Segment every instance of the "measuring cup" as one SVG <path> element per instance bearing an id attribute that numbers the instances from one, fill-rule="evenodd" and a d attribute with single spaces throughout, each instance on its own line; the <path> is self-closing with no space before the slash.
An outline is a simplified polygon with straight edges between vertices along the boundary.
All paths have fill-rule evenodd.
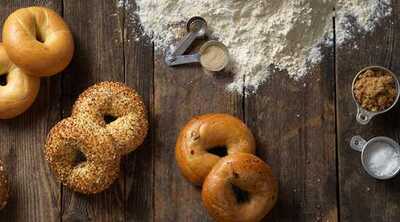
<path id="1" fill-rule="evenodd" d="M 350 147 L 355 150 L 361 152 L 361 162 L 364 169 L 369 175 L 375 178 L 380 180 L 384 180 L 389 179 L 395 177 L 399 173 L 400 169 L 400 147 L 398 143 L 391 139 L 387 137 L 375 137 L 368 141 L 367 141 L 360 136 L 353 136 L 350 142 Z M 375 155 L 380 155 L 376 153 L 377 149 L 392 149 L 394 153 L 392 157 L 399 161 L 393 162 L 388 162 L 382 159 L 382 164 L 379 165 L 380 168 L 385 167 L 390 171 L 389 173 L 385 172 L 378 172 L 377 167 L 372 164 L 369 164 L 374 156 Z M 388 165 L 394 163 L 396 165 Z M 373 168 L 377 168 L 374 170 Z"/>
<path id="2" fill-rule="evenodd" d="M 368 66 L 359 71 L 353 80 L 352 85 L 352 91 L 353 99 L 356 104 L 357 108 L 357 112 L 356 119 L 360 124 L 365 125 L 375 116 L 386 112 L 393 108 L 398 101 L 399 99 L 400 94 L 399 89 L 400 89 L 399 85 L 399 81 L 397 77 L 393 72 L 386 68 L 379 66 Z M 395 100 L 392 105 L 384 110 L 377 112 L 368 111 L 361 106 L 356 99 L 354 93 L 354 87 L 357 80 L 359 76 L 368 70 L 380 70 L 390 74 L 393 78 L 395 82 L 396 89 L 397 95 Z"/>
<path id="3" fill-rule="evenodd" d="M 168 66 L 175 66 L 184 64 L 195 63 L 201 63 L 202 67 L 209 71 L 213 72 L 217 72 L 222 70 L 228 65 L 229 61 L 229 53 L 227 47 L 222 43 L 217 41 L 211 40 L 202 45 L 198 53 L 196 53 L 189 55 L 185 55 L 177 56 L 170 60 Z M 214 47 L 214 50 L 218 50 L 219 54 L 217 56 L 220 58 L 207 57 L 208 52 L 207 52 L 210 48 Z"/>

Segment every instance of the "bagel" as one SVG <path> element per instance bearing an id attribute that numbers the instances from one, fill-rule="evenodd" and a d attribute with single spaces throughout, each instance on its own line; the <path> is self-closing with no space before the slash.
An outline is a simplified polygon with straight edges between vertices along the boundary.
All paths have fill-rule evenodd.
<path id="1" fill-rule="evenodd" d="M 0 209 L 3 209 L 6 205 L 8 201 L 9 197 L 9 188 L 7 176 L 6 174 L 4 165 L 2 161 L 0 161 Z"/>
<path id="2" fill-rule="evenodd" d="M 23 71 L 12 63 L 9 58 L 2 43 L 0 43 L 0 75 L 6 75 L 6 85 L 0 85 L 0 119 L 9 119 L 17 116 L 26 111 L 33 103 L 39 91 L 40 85 L 40 79 L 32 76 L 28 75 Z"/>
<path id="3" fill-rule="evenodd" d="M 255 140 L 251 132 L 242 121 L 228 114 L 207 114 L 201 116 L 195 117 L 186 124 L 179 134 L 176 146 L 176 159 L 179 167 L 182 173 L 188 180 L 197 185 L 201 185 L 205 178 L 212 168 L 221 158 L 220 156 L 207 152 L 211 149 L 217 147 L 226 147 L 227 151 L 227 154 L 242 153 L 255 153 Z"/>
<path id="4" fill-rule="evenodd" d="M 105 128 L 112 137 L 121 155 L 124 155 L 134 150 L 143 143 L 143 142 L 148 130 L 148 123 L 144 104 L 136 91 L 121 83 L 113 82 L 101 82 L 90 87 L 81 94 L 75 103 L 72 110 L 72 116 L 80 118 L 84 118 L 96 123 L 100 126 Z M 109 116 L 114 120 L 108 123 L 105 119 Z"/>
<path id="5" fill-rule="evenodd" d="M 264 216 L 268 214 L 275 204 L 277 200 L 278 192 L 278 186 L 277 181 L 272 174 L 272 170 L 267 164 L 257 157 L 251 154 L 241 153 L 236 153 L 222 158 L 213 168 L 206 178 L 203 185 L 202 192 L 202 197 L 203 203 L 209 213 L 216 221 L 233 222 L 253 222 L 260 221 Z"/>
<path id="6" fill-rule="evenodd" d="M 67 25 L 59 15 L 54 11 L 48 8 L 42 7 L 30 7 L 19 9 L 12 13 L 5 21 L 3 29 L 3 42 L 8 55 L 13 63 L 30 75 L 39 77 L 44 76 L 50 76 L 60 72 L 69 64 L 73 56 L 74 48 L 73 37 Z"/>
<path id="7" fill-rule="evenodd" d="M 108 134 L 105 129 L 101 128 L 87 120 L 69 117 L 61 121 L 52 128 L 48 136 L 45 146 L 45 157 L 57 178 L 65 185 L 75 191 L 87 194 L 92 194 L 100 192 L 108 188 L 114 181 L 118 177 L 119 173 L 120 156 L 114 147 L 112 138 Z M 86 160 L 77 163 L 79 151 L 85 156 Z"/>

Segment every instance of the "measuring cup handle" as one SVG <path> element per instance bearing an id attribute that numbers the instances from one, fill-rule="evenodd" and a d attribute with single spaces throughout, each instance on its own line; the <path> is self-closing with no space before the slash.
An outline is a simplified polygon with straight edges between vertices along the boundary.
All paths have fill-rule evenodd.
<path id="1" fill-rule="evenodd" d="M 362 152 L 363 148 L 367 141 L 360 136 L 357 135 L 357 136 L 352 137 L 350 143 L 350 147 L 354 150 L 361 152 Z"/>
<path id="2" fill-rule="evenodd" d="M 364 125 L 368 124 L 374 115 L 374 114 L 371 113 L 359 107 L 357 109 L 356 121 L 363 125 Z"/>
<path id="3" fill-rule="evenodd" d="M 200 56 L 202 56 L 198 53 L 195 53 L 195 54 L 172 57 L 166 59 L 166 64 L 169 66 L 174 66 L 181 65 L 185 64 L 196 63 L 200 62 Z"/>

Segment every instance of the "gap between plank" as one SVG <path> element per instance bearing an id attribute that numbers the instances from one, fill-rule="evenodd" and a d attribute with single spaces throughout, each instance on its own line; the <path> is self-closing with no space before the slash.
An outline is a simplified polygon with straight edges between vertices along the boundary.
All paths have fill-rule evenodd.
<path id="1" fill-rule="evenodd" d="M 61 75 L 60 80 L 60 89 L 59 106 L 59 114 L 60 120 L 63 116 L 63 109 L 62 105 L 63 101 L 63 95 L 64 89 L 63 85 L 64 79 L 64 75 Z M 59 203 L 60 205 L 59 210 L 60 208 L 59 217 L 59 221 L 61 222 L 63 221 L 62 217 L 64 212 L 63 205 L 63 186 L 61 182 L 60 183 L 60 199 Z M 64 0 L 61 0 L 61 16 L 64 20 Z"/>
<path id="2" fill-rule="evenodd" d="M 335 152 L 336 158 L 335 156 L 336 174 L 336 194 L 337 216 L 337 221 L 340 222 L 341 219 L 340 214 L 340 209 L 341 211 L 340 204 L 340 177 L 339 170 L 340 172 L 339 166 L 338 135 L 338 105 L 337 94 L 338 88 L 337 90 L 338 82 L 337 84 L 336 59 L 336 20 L 335 15 L 333 18 L 332 16 L 333 37 L 333 65 L 332 69 L 334 77 L 334 99 L 335 125 Z M 335 8 L 332 9 L 335 11 Z"/>
<path id="3" fill-rule="evenodd" d="M 127 0 L 124 0 L 123 10 L 118 11 L 122 11 L 121 28 L 122 47 L 123 67 L 123 71 L 124 83 L 127 84 L 126 77 L 127 73 L 126 72 L 126 68 L 127 62 L 126 64 L 125 46 L 125 42 L 126 38 L 125 37 L 125 26 L 126 10 Z M 127 181 L 126 176 L 126 168 L 125 170 L 126 164 L 126 156 L 123 156 L 122 159 L 123 163 L 122 166 L 124 167 L 123 172 L 124 170 L 123 181 L 123 192 L 122 196 L 123 208 L 123 217 L 125 222 L 128 220 L 127 211 L 127 205 L 128 197 L 126 191 L 126 185 Z"/>

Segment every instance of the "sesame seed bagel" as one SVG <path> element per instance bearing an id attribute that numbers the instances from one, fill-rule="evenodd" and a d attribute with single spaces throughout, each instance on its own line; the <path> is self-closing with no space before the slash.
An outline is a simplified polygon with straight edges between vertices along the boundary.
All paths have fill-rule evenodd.
<path id="1" fill-rule="evenodd" d="M 277 181 L 273 175 L 270 167 L 263 161 L 257 157 L 251 154 L 241 153 L 236 153 L 222 158 L 213 168 L 204 181 L 202 192 L 202 198 L 204 205 L 209 213 L 216 221 L 233 222 L 254 222 L 262 220 L 263 217 L 268 214 L 275 204 L 277 200 L 278 190 L 278 186 Z"/>
<path id="2" fill-rule="evenodd" d="M 39 91 L 40 85 L 40 79 L 32 76 L 27 75 L 26 73 L 12 63 L 9 58 L 2 43 L 0 43 L 0 76 L 7 75 L 5 85 L 0 85 L 0 119 L 8 119 L 13 118 L 21 114 L 27 110 L 33 103 Z"/>
<path id="3" fill-rule="evenodd" d="M 227 114 L 207 114 L 201 116 L 195 117 L 186 124 L 179 134 L 176 146 L 176 159 L 179 167 L 186 178 L 193 183 L 197 185 L 201 185 L 205 178 L 213 167 L 221 158 L 220 156 L 210 153 L 209 150 L 216 147 L 226 147 L 227 154 L 244 153 L 255 153 L 255 141 L 251 132 L 243 122 L 237 118 Z"/>
<path id="4" fill-rule="evenodd" d="M 42 7 L 31 7 L 19 9 L 12 13 L 5 21 L 3 29 L 3 37 L 4 45 L 11 61 L 30 75 L 37 76 L 50 76 L 60 72 L 69 64 L 72 58 L 74 50 L 73 38 L 69 28 L 62 18 L 54 11 L 48 8 Z"/>
<path id="5" fill-rule="evenodd" d="M 100 192 L 104 190 L 110 186 L 118 176 L 119 172 L 120 156 L 114 147 L 112 139 L 106 131 L 106 130 L 84 119 L 70 117 L 61 121 L 52 128 L 48 136 L 45 146 L 45 157 L 57 178 L 65 185 L 75 191 L 87 194 L 92 194 Z M 77 161 L 79 151 L 85 156 L 86 160 L 82 162 Z"/>
<path id="6" fill-rule="evenodd" d="M 9 188 L 7 176 L 6 172 L 5 167 L 2 161 L 0 161 L 0 209 L 3 209 L 7 204 L 9 197 Z"/>
<path id="7" fill-rule="evenodd" d="M 109 134 L 113 137 L 115 144 L 121 155 L 124 155 L 134 150 L 143 143 L 143 142 L 148 130 L 148 122 L 144 104 L 141 98 L 136 91 L 122 83 L 114 82 L 101 82 L 90 87 L 81 94 L 73 106 L 72 115 L 79 118 L 84 118 L 96 123 L 107 130 Z M 114 120 L 109 123 L 105 121 L 105 118 L 111 116 Z"/>

